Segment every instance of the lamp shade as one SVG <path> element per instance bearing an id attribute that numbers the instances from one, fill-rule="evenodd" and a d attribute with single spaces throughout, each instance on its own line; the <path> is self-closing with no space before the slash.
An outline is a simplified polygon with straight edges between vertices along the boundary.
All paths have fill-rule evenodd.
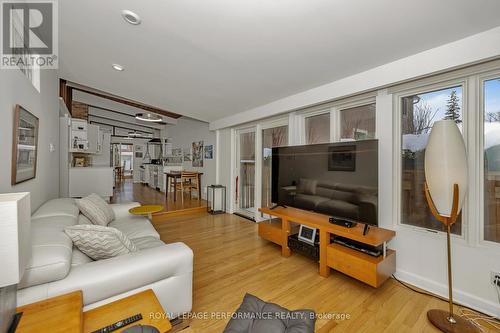
<path id="1" fill-rule="evenodd" d="M 459 189 L 458 206 L 457 214 L 462 208 L 467 189 L 468 180 L 467 177 L 467 160 L 464 140 L 458 127 L 453 120 L 442 120 L 434 123 L 429 138 L 425 153 L 425 177 L 432 200 L 439 214 L 446 217 L 450 217 L 452 209 L 454 184 L 458 184 Z"/>
<path id="2" fill-rule="evenodd" d="M 0 283 L 0 287 L 10 286 L 18 283 L 22 277 L 31 257 L 31 220 L 30 197 L 30 193 L 11 193 L 9 194 L 0 194 L 0 260 L 1 264 Z"/>

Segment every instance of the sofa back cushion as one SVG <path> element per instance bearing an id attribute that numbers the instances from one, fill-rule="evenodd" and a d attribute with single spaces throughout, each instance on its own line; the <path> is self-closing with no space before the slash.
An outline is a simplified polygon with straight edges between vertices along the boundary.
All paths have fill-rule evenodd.
<path id="1" fill-rule="evenodd" d="M 106 226 L 115 219 L 115 215 L 113 209 L 98 195 L 94 193 L 86 197 L 81 199 L 76 199 L 75 201 L 80 210 L 92 223 L 97 225 Z"/>
<path id="2" fill-rule="evenodd" d="M 355 193 L 351 192 L 342 191 L 336 190 L 332 190 L 331 197 L 331 199 L 348 202 L 351 203 L 356 203 L 359 201 L 357 196 Z"/>
<path id="3" fill-rule="evenodd" d="M 75 203 L 74 199 L 68 198 L 62 198 L 50 200 L 45 203 L 32 215 L 32 219 L 36 219 L 51 216 L 70 216 L 76 218 L 79 214 L 79 210 Z"/>
<path id="4" fill-rule="evenodd" d="M 316 193 L 317 180 L 301 178 L 298 183 L 297 190 L 298 193 L 310 195 L 315 195 Z"/>
<path id="5" fill-rule="evenodd" d="M 59 280 L 65 278 L 68 274 L 71 266 L 73 245 L 71 240 L 63 231 L 66 226 L 70 226 L 76 224 L 76 218 L 69 216 L 58 216 L 54 217 L 46 217 L 37 219 L 32 222 L 31 228 L 32 250 L 32 256 L 21 281 L 17 287 L 20 289 Z"/>

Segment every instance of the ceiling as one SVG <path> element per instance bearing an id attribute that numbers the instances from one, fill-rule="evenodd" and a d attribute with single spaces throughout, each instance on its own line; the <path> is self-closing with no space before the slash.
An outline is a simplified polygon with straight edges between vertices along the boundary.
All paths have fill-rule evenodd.
<path id="1" fill-rule="evenodd" d="M 293 94 L 453 41 L 481 32 L 500 25 L 500 0 L 424 0 L 412 1 L 390 0 L 173 0 L 106 0 L 66 0 L 59 2 L 60 24 L 60 74 L 62 78 L 200 120 L 211 121 L 256 107 Z M 140 15 L 143 24 L 134 27 L 121 18 L 121 9 L 129 9 Z M 111 63 L 118 63 L 126 68 L 122 73 L 112 70 Z"/>

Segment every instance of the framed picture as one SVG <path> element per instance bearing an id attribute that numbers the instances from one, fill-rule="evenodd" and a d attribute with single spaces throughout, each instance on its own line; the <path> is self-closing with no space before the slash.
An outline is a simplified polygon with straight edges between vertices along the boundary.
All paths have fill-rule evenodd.
<path id="1" fill-rule="evenodd" d="M 328 171 L 343 171 L 354 172 L 356 169 L 356 145 L 349 145 L 347 146 L 332 146 L 328 148 L 329 155 L 328 162 Z"/>
<path id="2" fill-rule="evenodd" d="M 206 145 L 208 146 L 204 146 L 204 158 L 209 160 L 213 159 L 213 145 Z"/>
<path id="3" fill-rule="evenodd" d="M 310 244 L 313 245 L 315 244 L 316 234 L 317 231 L 316 228 L 312 228 L 304 225 L 300 225 L 300 227 L 298 237 L 299 240 Z"/>
<path id="4" fill-rule="evenodd" d="M 203 153 L 203 149 L 204 145 L 203 141 L 199 141 L 197 142 L 193 142 L 192 145 L 192 166 L 195 167 L 203 167 L 203 157 L 204 159 Z"/>
<path id="5" fill-rule="evenodd" d="M 12 163 L 11 184 L 14 185 L 27 181 L 36 177 L 38 141 L 39 119 L 20 105 L 16 105 L 14 117 L 13 136 Z"/>

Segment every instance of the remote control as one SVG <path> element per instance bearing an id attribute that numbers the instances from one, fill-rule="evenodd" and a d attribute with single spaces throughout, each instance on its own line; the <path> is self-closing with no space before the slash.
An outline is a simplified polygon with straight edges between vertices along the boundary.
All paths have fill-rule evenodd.
<path id="1" fill-rule="evenodd" d="M 114 331 L 130 324 L 138 321 L 142 319 L 142 314 L 138 314 L 117 322 L 113 324 L 97 330 L 91 333 L 106 333 Z"/>

